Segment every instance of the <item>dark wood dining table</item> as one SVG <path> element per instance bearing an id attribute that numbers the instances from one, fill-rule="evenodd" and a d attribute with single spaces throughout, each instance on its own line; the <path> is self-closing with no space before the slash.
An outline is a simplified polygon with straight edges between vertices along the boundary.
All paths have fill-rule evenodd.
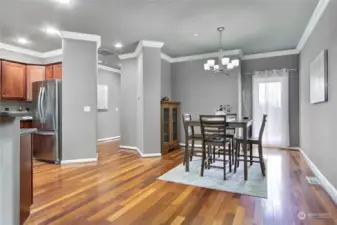
<path id="1" fill-rule="evenodd" d="M 227 121 L 227 128 L 232 128 L 230 129 L 236 128 L 240 128 L 244 131 L 242 131 L 243 140 L 244 162 L 244 179 L 247 180 L 248 176 L 247 157 L 247 148 L 248 128 L 252 127 L 253 120 L 251 119 L 233 119 Z M 185 151 L 184 158 L 186 165 L 186 171 L 189 172 L 189 158 L 187 150 L 188 144 L 188 137 L 187 139 L 188 133 L 188 129 L 186 129 L 185 134 Z M 188 127 L 200 127 L 200 120 L 191 120 L 185 122 L 185 126 Z"/>

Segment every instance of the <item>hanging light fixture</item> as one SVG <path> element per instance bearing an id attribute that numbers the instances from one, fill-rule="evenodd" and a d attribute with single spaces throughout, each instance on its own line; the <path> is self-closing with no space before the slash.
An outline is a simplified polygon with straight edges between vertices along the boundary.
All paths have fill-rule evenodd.
<path id="1" fill-rule="evenodd" d="M 217 62 L 213 59 L 207 60 L 207 61 L 204 65 L 204 70 L 207 71 L 229 75 L 229 71 L 239 66 L 240 62 L 239 59 L 231 59 L 227 57 L 224 57 L 224 52 L 222 46 L 222 35 L 225 29 L 224 27 L 219 27 L 217 29 L 219 33 L 219 44 L 220 50 L 219 48 L 218 64 L 215 63 Z"/>

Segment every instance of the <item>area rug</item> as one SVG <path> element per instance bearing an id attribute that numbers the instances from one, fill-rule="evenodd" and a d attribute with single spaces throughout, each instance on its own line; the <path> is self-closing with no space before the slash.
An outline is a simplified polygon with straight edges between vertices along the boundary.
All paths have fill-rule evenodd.
<path id="1" fill-rule="evenodd" d="M 228 168 L 226 168 L 227 172 L 226 176 L 227 180 L 223 180 L 223 169 L 215 168 L 205 169 L 203 178 L 200 176 L 201 160 L 199 157 L 190 162 L 190 172 L 185 172 L 185 166 L 181 164 L 171 170 L 158 178 L 158 179 L 166 181 L 201 187 L 223 191 L 236 193 L 258 197 L 264 198 L 268 198 L 267 185 L 267 169 L 266 170 L 266 175 L 264 178 L 260 170 L 260 166 L 258 163 L 254 163 L 252 166 L 248 166 L 248 180 L 244 182 L 244 177 L 243 164 L 241 163 L 236 173 L 231 172 L 230 174 Z M 265 160 L 266 168 L 268 163 Z"/>

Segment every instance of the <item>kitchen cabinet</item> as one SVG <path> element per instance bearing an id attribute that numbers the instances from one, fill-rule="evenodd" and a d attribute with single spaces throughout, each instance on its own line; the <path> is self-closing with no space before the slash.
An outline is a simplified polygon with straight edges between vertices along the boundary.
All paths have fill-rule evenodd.
<path id="1" fill-rule="evenodd" d="M 32 146 L 31 135 L 32 134 L 29 133 L 25 134 L 21 134 L 20 139 L 20 224 L 23 224 L 30 214 L 30 208 L 33 203 L 33 187 L 32 158 Z"/>
<path id="2" fill-rule="evenodd" d="M 162 154 L 164 154 L 168 152 L 168 151 L 179 147 L 179 125 L 178 114 L 178 110 L 180 103 L 178 102 L 174 102 L 164 101 L 162 102 L 161 103 L 161 136 L 162 150 Z"/>
<path id="3" fill-rule="evenodd" d="M 46 65 L 45 79 L 48 80 L 53 79 L 53 65 L 48 65 L 47 67 Z"/>
<path id="4" fill-rule="evenodd" d="M 45 66 L 36 66 L 28 65 L 26 69 L 27 73 L 27 78 L 26 76 L 27 82 L 27 100 L 32 100 L 32 86 L 33 82 L 45 80 L 45 76 L 46 70 Z"/>
<path id="5" fill-rule="evenodd" d="M 62 79 L 62 64 L 60 63 L 58 64 L 50 65 L 46 66 L 46 80 L 52 79 L 56 78 L 54 79 Z"/>
<path id="6" fill-rule="evenodd" d="M 32 121 L 30 120 L 26 120 L 28 121 L 20 121 L 20 128 L 33 128 Z"/>
<path id="7" fill-rule="evenodd" d="M 26 88 L 27 84 L 26 83 L 26 65 L 18 63 L 10 62 L 6 61 L 2 61 L 1 72 L 1 99 L 25 100 L 27 95 Z"/>
<path id="8" fill-rule="evenodd" d="M 57 79 L 62 79 L 62 64 L 57 64 L 53 65 L 53 77 Z"/>

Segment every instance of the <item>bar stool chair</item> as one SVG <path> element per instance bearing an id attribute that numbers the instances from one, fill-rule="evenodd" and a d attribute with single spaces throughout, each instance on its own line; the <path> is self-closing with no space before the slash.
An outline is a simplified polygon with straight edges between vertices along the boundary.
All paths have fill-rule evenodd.
<path id="1" fill-rule="evenodd" d="M 249 138 L 248 137 L 247 142 L 249 146 L 249 159 L 245 159 L 244 157 L 245 156 L 240 154 L 240 147 L 242 143 L 243 145 L 243 137 L 235 137 L 236 145 L 235 163 L 234 170 L 234 174 L 236 171 L 236 169 L 239 165 L 239 161 L 244 161 L 244 163 L 250 162 L 250 166 L 251 165 L 255 162 L 260 164 L 262 175 L 265 176 L 265 166 L 263 158 L 262 141 L 262 139 L 266 123 L 267 117 L 264 113 L 262 122 L 259 133 L 259 137 L 257 138 Z M 253 145 L 257 145 L 258 147 L 258 152 L 259 156 L 253 156 L 253 148 L 252 150 Z M 254 158 L 258 158 L 260 160 L 253 160 Z"/>
<path id="2" fill-rule="evenodd" d="M 229 157 L 229 167 L 231 171 L 232 162 L 231 151 L 230 149 L 226 149 L 226 145 L 231 141 L 227 138 L 226 133 L 227 126 L 226 119 L 226 115 L 200 115 L 200 120 L 202 139 L 202 147 L 203 151 L 202 155 L 201 172 L 202 177 L 204 173 L 205 164 L 209 163 L 208 164 L 208 168 L 212 167 L 221 168 L 224 170 L 224 180 L 226 180 L 226 155 L 230 156 Z M 222 148 L 221 152 L 223 156 L 222 160 L 214 158 L 214 151 L 218 150 Z M 223 167 L 215 166 L 211 165 L 211 161 L 223 161 Z M 208 146 L 208 153 L 213 146 L 213 159 L 212 154 L 208 154 L 208 156 L 206 159 L 206 146 Z"/>
<path id="3" fill-rule="evenodd" d="M 185 154 L 187 154 L 189 155 L 184 159 L 188 159 L 188 156 L 189 156 L 191 162 L 193 157 L 193 156 L 197 156 L 201 157 L 201 154 L 195 154 L 198 153 L 202 153 L 202 151 L 200 150 L 195 150 L 195 141 L 202 141 L 202 137 L 201 134 L 195 134 L 194 127 L 192 126 L 188 126 L 188 128 L 185 124 L 186 121 L 191 121 L 192 119 L 192 118 L 191 114 L 182 114 L 182 117 L 185 133 L 187 129 L 188 131 L 188 136 L 186 137 L 188 141 L 188 146 L 185 146 Z M 189 141 L 191 141 L 191 152 L 189 152 Z M 184 163 L 185 165 L 185 160 Z"/>

